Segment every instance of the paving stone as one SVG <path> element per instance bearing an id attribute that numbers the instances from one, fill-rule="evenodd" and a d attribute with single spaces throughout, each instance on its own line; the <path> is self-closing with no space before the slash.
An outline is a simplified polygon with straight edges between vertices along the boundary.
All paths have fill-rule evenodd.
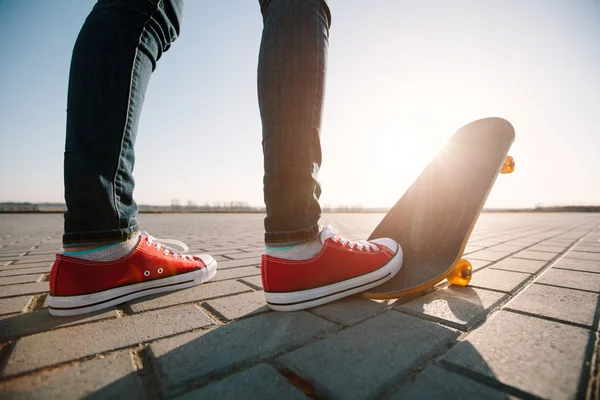
<path id="1" fill-rule="evenodd" d="M 198 302 L 214 298 L 252 291 L 250 288 L 236 281 L 232 280 L 231 281 L 215 282 L 212 281 L 201 285 L 186 289 L 139 299 L 128 303 L 127 304 L 131 309 L 135 313 L 152 310 L 180 304 L 187 303 Z"/>
<path id="2" fill-rule="evenodd" d="M 488 261 L 497 261 L 511 254 L 510 252 L 505 252 L 488 250 L 482 250 L 469 254 L 469 259 L 473 258 L 474 259 L 478 259 Z"/>
<path id="3" fill-rule="evenodd" d="M 311 312 L 320 316 L 330 321 L 346 326 L 351 325 L 383 312 L 388 308 L 389 301 L 378 301 L 353 296 L 317 307 L 311 309 Z"/>
<path id="4" fill-rule="evenodd" d="M 243 283 L 248 284 L 252 287 L 257 290 L 263 290 L 262 279 L 263 278 L 260 275 L 256 276 L 248 277 L 238 280 Z"/>
<path id="5" fill-rule="evenodd" d="M 0 297 L 0 315 L 19 313 L 23 311 L 28 304 L 32 296 L 20 296 L 18 297 L 14 297 L 2 299 Z"/>
<path id="6" fill-rule="evenodd" d="M 596 292 L 600 292 L 600 274 L 560 269 L 551 268 L 539 278 L 536 282 L 541 283 L 569 288 L 585 290 Z"/>
<path id="7" fill-rule="evenodd" d="M 454 346 L 440 361 L 457 365 L 497 380 L 503 383 L 544 398 L 576 398 L 579 381 L 583 373 L 582 368 L 586 359 L 586 347 L 593 336 L 586 329 L 504 311 L 500 311 L 488 322 L 467 336 L 466 339 Z"/>
<path id="8" fill-rule="evenodd" d="M 468 244 L 465 249 L 464 254 L 468 254 L 486 248 L 483 246 L 479 246 Z"/>
<path id="9" fill-rule="evenodd" d="M 547 261 L 535 260 L 529 260 L 511 257 L 493 265 L 493 269 L 498 269 L 519 272 L 527 273 L 531 274 L 535 274 L 542 270 L 548 263 Z"/>
<path id="10" fill-rule="evenodd" d="M 242 259 L 252 259 L 257 260 L 258 263 L 260 263 L 260 259 L 261 257 L 264 253 L 264 251 L 260 250 L 262 251 L 257 251 L 245 253 L 241 253 L 229 255 L 227 256 L 235 260 Z"/>
<path id="11" fill-rule="evenodd" d="M 260 264 L 260 258 L 259 260 L 253 259 L 242 259 L 238 260 L 234 260 L 224 261 L 218 263 L 218 269 L 219 273 L 226 269 L 239 267 L 246 266 L 259 266 Z"/>
<path id="12" fill-rule="evenodd" d="M 506 308 L 557 319 L 584 325 L 593 328 L 595 320 L 600 314 L 600 309 L 598 309 L 598 294 L 578 290 L 533 284 L 517 296 L 513 301 L 508 304 Z"/>
<path id="13" fill-rule="evenodd" d="M 252 276 L 256 275 L 260 275 L 261 271 L 259 268 L 253 267 L 241 267 L 239 268 L 234 268 L 223 270 L 219 270 L 216 275 L 212 280 L 214 281 L 218 281 L 238 278 Z"/>
<path id="14" fill-rule="evenodd" d="M 56 317 L 49 314 L 47 309 L 43 309 L 11 316 L 0 318 L 0 342 L 13 339 L 24 336 L 64 327 L 77 325 L 104 319 L 114 319 L 118 317 L 115 309 L 80 316 L 64 317 Z"/>
<path id="15" fill-rule="evenodd" d="M 445 324 L 462 330 L 466 330 L 470 329 L 484 319 L 489 312 L 508 297 L 502 294 L 472 287 L 465 287 L 449 286 L 401 305 L 395 309 L 418 316 L 423 315 Z"/>
<path id="16" fill-rule="evenodd" d="M 335 399 L 361 399 L 374 397 L 399 379 L 413 372 L 415 368 L 422 364 L 455 340 L 458 335 L 456 331 L 424 320 L 392 311 L 375 317 L 280 357 L 276 361 L 300 376 L 313 383 L 317 396 Z"/>
<path id="17" fill-rule="evenodd" d="M 292 385 L 272 367 L 266 364 L 260 364 L 249 369 L 208 385 L 205 387 L 188 393 L 176 399 L 181 400 L 206 399 L 229 399 L 233 400 L 238 399 L 242 400 L 263 399 L 308 399 L 302 392 Z"/>
<path id="18" fill-rule="evenodd" d="M 10 376 L 104 352 L 121 349 L 165 336 L 176 334 L 211 325 L 212 321 L 197 307 L 193 305 L 187 305 L 181 307 L 149 312 L 129 317 L 103 321 L 56 330 L 26 337 L 19 339 L 2 372 L 2 377 Z"/>
<path id="19" fill-rule="evenodd" d="M 22 271 L 18 274 L 24 274 L 22 272 L 30 269 L 34 269 L 45 268 L 45 270 L 49 272 L 53 263 L 43 262 L 35 262 L 37 263 L 15 264 L 6 265 L 1 268 L 0 273 L 11 271 Z"/>
<path id="20" fill-rule="evenodd" d="M 219 298 L 212 300 L 208 300 L 205 304 L 211 311 L 216 313 L 223 319 L 227 321 L 231 321 L 245 316 L 262 312 L 269 311 L 269 309 L 266 304 L 264 292 L 260 291 L 256 291 L 254 292 L 246 293 L 233 296 Z"/>
<path id="21" fill-rule="evenodd" d="M 52 254 L 50 255 L 28 256 L 23 257 L 15 262 L 16 265 L 23 264 L 42 262 L 46 262 L 50 263 L 54 262 L 56 258 L 56 254 Z"/>
<path id="22" fill-rule="evenodd" d="M 569 251 L 565 256 L 565 258 L 584 260 L 589 260 L 596 261 L 600 262 L 600 253 L 585 252 L 577 251 Z"/>
<path id="23" fill-rule="evenodd" d="M 294 348 L 309 341 L 314 337 L 336 329 L 335 325 L 306 312 L 279 313 L 268 313 L 249 318 L 211 330 L 195 332 L 152 343 L 150 347 L 154 359 L 155 369 L 163 394 L 168 397 L 181 393 L 189 384 L 200 385 L 206 381 L 227 373 L 233 369 L 258 362 Z"/>
<path id="24" fill-rule="evenodd" d="M 571 250 L 576 251 L 585 252 L 600 253 L 600 245 L 596 246 L 584 245 L 577 245 Z"/>
<path id="25" fill-rule="evenodd" d="M 493 267 L 475 273 L 472 278 L 470 284 L 471 286 L 496 290 L 502 291 L 508 293 L 513 293 L 528 281 L 533 276 L 525 273 L 493 269 Z"/>
<path id="26" fill-rule="evenodd" d="M 543 245 L 539 244 L 541 245 L 536 245 L 529 248 L 528 250 L 540 252 L 545 252 L 559 254 L 557 253 L 562 253 L 569 246 L 561 246 L 547 245 Z"/>
<path id="27" fill-rule="evenodd" d="M 514 255 L 514 257 L 526 259 L 535 260 L 550 261 L 557 257 L 557 254 L 555 253 L 542 252 L 538 251 L 525 250 Z"/>
<path id="28" fill-rule="evenodd" d="M 525 248 L 527 246 L 523 245 L 516 244 L 510 243 L 503 243 L 505 244 L 501 244 L 490 247 L 488 250 L 512 253 L 517 252 Z"/>
<path id="29" fill-rule="evenodd" d="M 35 274 L 31 275 L 23 275 L 17 276 L 1 277 L 0 280 L 0 286 L 16 284 L 23 283 L 27 283 L 36 282 L 41 276 L 41 274 Z M 1 292 L 2 288 L 0 288 Z"/>
<path id="30" fill-rule="evenodd" d="M 92 398 L 100 399 L 104 398 L 119 399 L 142 399 L 146 397 L 142 386 L 133 367 L 132 361 L 128 352 L 115 353 L 80 363 L 25 376 L 8 381 L 0 383 L 0 391 L 9 399 L 45 399 L 52 398 L 69 399 Z"/>
<path id="31" fill-rule="evenodd" d="M 494 262 L 482 260 L 470 259 L 467 257 L 466 257 L 470 262 L 472 266 L 473 271 L 476 271 L 480 269 L 493 263 Z"/>
<path id="32" fill-rule="evenodd" d="M 600 273 L 600 262 L 589 260 L 581 260 L 565 258 L 562 258 L 553 265 L 553 268 L 558 268 L 572 270 L 588 272 Z"/>
<path id="33" fill-rule="evenodd" d="M 507 400 L 508 396 L 504 393 L 462 376 L 448 371 L 436 366 L 430 366 L 413 378 L 396 392 L 390 396 L 390 400 L 395 400 L 426 399 L 431 400 L 454 399 L 488 399 Z"/>
<path id="34" fill-rule="evenodd" d="M 0 289 L 0 298 L 12 297 L 21 295 L 43 293 L 49 291 L 49 282 L 37 282 L 35 283 L 28 283 L 3 286 Z"/>

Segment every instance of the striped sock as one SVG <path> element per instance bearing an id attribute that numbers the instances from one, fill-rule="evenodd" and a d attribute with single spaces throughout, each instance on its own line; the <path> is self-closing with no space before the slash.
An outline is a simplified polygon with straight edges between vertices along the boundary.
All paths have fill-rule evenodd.
<path id="1" fill-rule="evenodd" d="M 126 256 L 134 250 L 140 239 L 140 235 L 138 234 L 124 242 L 118 242 L 97 248 L 73 252 L 64 252 L 63 255 L 89 261 L 112 261 Z"/>

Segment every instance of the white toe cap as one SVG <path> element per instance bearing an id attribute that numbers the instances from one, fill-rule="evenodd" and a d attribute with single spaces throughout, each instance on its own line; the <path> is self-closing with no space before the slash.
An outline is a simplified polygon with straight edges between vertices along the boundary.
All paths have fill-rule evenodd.
<path id="1" fill-rule="evenodd" d="M 389 238 L 377 238 L 379 239 L 371 240 L 370 242 L 385 246 L 391 250 L 395 253 L 396 253 L 399 247 L 398 243 L 394 240 Z"/>

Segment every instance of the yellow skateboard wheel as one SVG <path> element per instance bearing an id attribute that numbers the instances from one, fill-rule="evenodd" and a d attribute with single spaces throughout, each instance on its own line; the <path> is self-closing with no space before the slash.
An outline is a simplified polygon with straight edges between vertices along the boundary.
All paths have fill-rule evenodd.
<path id="1" fill-rule="evenodd" d="M 515 162 L 513 157 L 511 156 L 507 156 L 502 168 L 501 173 L 504 174 L 512 173 L 514 171 L 515 167 Z"/>
<path id="2" fill-rule="evenodd" d="M 467 286 L 471 280 L 472 274 L 472 266 L 470 262 L 465 259 L 461 259 L 455 266 L 450 274 L 447 279 L 452 285 L 463 286 Z"/>

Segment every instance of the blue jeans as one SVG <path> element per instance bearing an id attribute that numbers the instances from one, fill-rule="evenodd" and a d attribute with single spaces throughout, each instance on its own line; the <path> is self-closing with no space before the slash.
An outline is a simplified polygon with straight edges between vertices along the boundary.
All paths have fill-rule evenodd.
<path id="1" fill-rule="evenodd" d="M 69 82 L 67 108 L 67 129 L 64 162 L 65 199 L 67 205 L 63 239 L 64 247 L 125 240 L 140 230 L 135 220 L 138 209 L 133 197 L 134 146 L 145 93 L 153 70 L 162 55 L 179 35 L 183 0 L 99 0 L 84 23 L 73 50 Z M 263 129 L 265 222 L 265 243 L 270 244 L 289 244 L 308 240 L 317 234 L 321 211 L 318 199 L 321 191 L 317 176 L 321 162 L 320 132 L 325 70 L 331 15 L 325 0 L 259 0 L 264 24 L 258 64 L 258 97 Z"/>

